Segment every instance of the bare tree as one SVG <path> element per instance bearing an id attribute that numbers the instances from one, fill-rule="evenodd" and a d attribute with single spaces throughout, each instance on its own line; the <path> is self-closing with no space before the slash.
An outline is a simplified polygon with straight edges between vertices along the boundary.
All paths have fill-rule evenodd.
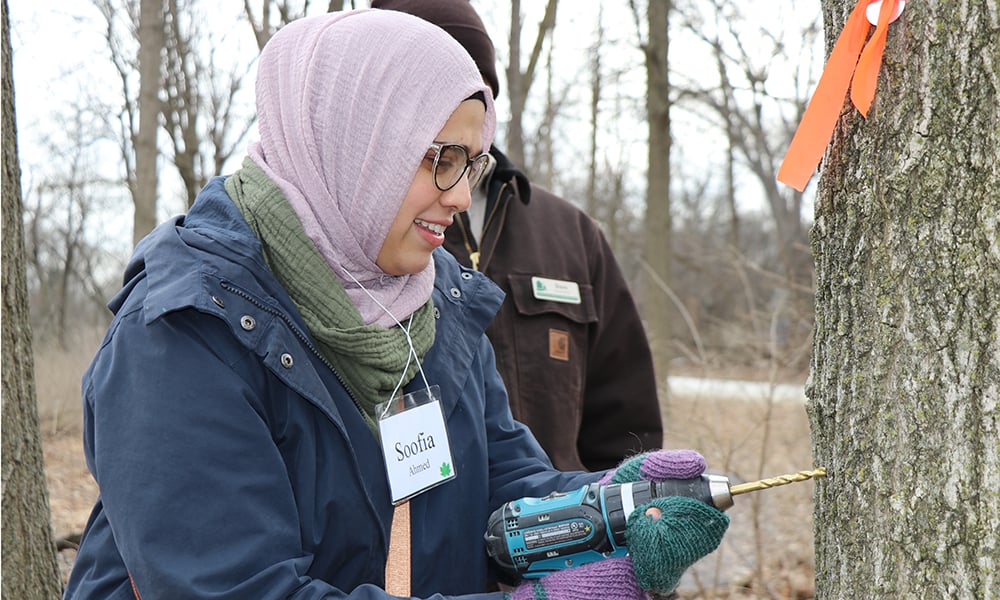
<path id="1" fill-rule="evenodd" d="M 815 503 L 817 598 L 995 598 L 1000 586 L 1000 224 L 1000 84 L 1000 48 L 996 3 L 943 0 L 910 6 L 890 28 L 875 99 L 866 121 L 853 109 L 841 112 L 818 184 L 813 246 L 817 267 L 816 327 L 811 382 L 807 389 L 816 463 L 826 466 L 830 477 L 819 485 Z M 828 43 L 836 40 L 855 2 L 845 0 L 822 0 Z"/>
<path id="2" fill-rule="evenodd" d="M 282 26 L 292 21 L 305 16 L 309 13 L 311 3 L 310 0 L 261 0 L 261 6 L 260 17 L 258 18 L 250 0 L 244 0 L 244 12 L 256 39 L 258 50 L 262 49 L 271 36 Z M 341 11 L 345 9 L 345 0 L 329 0 L 327 7 L 327 12 Z M 357 7 L 355 1 L 351 0 L 349 5 L 352 9 Z"/>
<path id="3" fill-rule="evenodd" d="M 165 27 L 166 44 L 165 77 L 163 88 L 163 125 L 171 144 L 171 161 L 181 179 L 186 204 L 189 208 L 210 177 L 221 174 L 226 162 L 240 150 L 255 121 L 254 115 L 240 116 L 236 111 L 238 95 L 253 63 L 251 59 L 236 63 L 226 71 L 216 63 L 215 40 L 211 32 L 203 32 L 205 20 L 197 3 L 178 4 L 177 0 L 167 0 Z"/>
<path id="4" fill-rule="evenodd" d="M 671 179 L 671 87 L 668 64 L 670 14 L 673 9 L 672 0 L 649 0 L 646 14 L 647 36 L 644 41 L 640 33 L 640 48 L 644 53 L 647 77 L 648 161 L 643 258 L 645 275 L 641 291 L 641 307 L 653 354 L 655 371 L 661 386 L 661 397 L 666 398 L 666 382 L 669 360 L 668 346 L 671 335 L 671 307 L 669 290 L 672 234 L 670 189 Z M 634 1 L 630 0 L 637 30 L 641 31 L 639 13 Z"/>
<path id="5" fill-rule="evenodd" d="M 601 93 L 603 84 L 601 56 L 604 50 L 603 45 L 605 34 L 603 18 L 603 4 L 601 4 L 598 11 L 596 30 L 596 38 L 590 52 L 591 95 L 590 100 L 590 142 L 586 191 L 584 208 L 589 215 L 597 217 L 597 198 L 596 189 L 598 162 L 598 139 Z"/>
<path id="6" fill-rule="evenodd" d="M 159 179 L 157 163 L 159 154 L 157 143 L 161 108 L 160 96 L 162 64 L 161 57 L 165 44 L 163 0 L 141 0 L 138 33 L 139 50 L 138 57 L 139 74 L 138 127 L 132 140 L 135 154 L 136 171 L 133 198 L 135 207 L 133 235 L 133 243 L 136 243 L 154 228 L 157 222 L 157 191 Z"/>
<path id="7" fill-rule="evenodd" d="M 558 98 L 554 85 L 553 45 L 549 44 L 546 54 L 546 63 L 544 71 L 544 107 L 540 122 L 537 128 L 537 135 L 533 136 L 534 148 L 530 159 L 532 178 L 539 185 L 547 189 L 552 189 L 555 181 L 554 154 L 555 150 L 556 120 L 563 98 Z"/>
<path id="8" fill-rule="evenodd" d="M 678 95 L 685 101 L 680 106 L 689 106 L 695 111 L 707 109 L 707 118 L 720 124 L 726 140 L 727 201 L 731 212 L 730 234 L 738 247 L 738 217 L 736 210 L 734 172 L 737 162 L 748 170 L 758 182 L 772 217 L 775 231 L 774 248 L 782 270 L 790 282 L 807 283 L 811 277 L 811 259 L 804 249 L 807 241 L 802 217 L 803 193 L 780 187 L 776 180 L 780 151 L 786 147 L 792 135 L 790 123 L 795 122 L 805 109 L 806 101 L 804 91 L 815 83 L 815 75 L 811 70 L 814 63 L 807 54 L 813 50 L 819 31 L 818 20 L 806 23 L 801 31 L 777 29 L 770 25 L 754 25 L 737 4 L 720 0 L 709 2 L 689 2 L 682 5 L 680 24 L 685 31 L 705 43 L 715 64 L 719 83 L 706 88 L 702 78 L 685 81 Z M 771 88 L 792 89 L 800 95 L 789 98 L 773 94 Z M 755 50 L 748 49 L 747 40 L 754 40 Z M 788 73 L 784 65 L 790 65 L 792 72 Z M 779 70 L 779 75 L 773 75 L 772 69 Z"/>
<path id="9" fill-rule="evenodd" d="M 154 90 L 143 90 L 142 68 L 151 70 L 145 81 L 151 81 L 153 67 L 135 59 L 150 42 L 140 39 L 141 31 L 153 31 L 152 23 L 142 27 L 139 0 L 92 0 L 105 20 L 108 49 L 122 86 L 120 110 L 109 118 L 109 130 L 115 130 L 125 174 L 142 226 L 135 229 L 135 242 L 156 225 L 158 200 L 154 191 L 152 205 L 145 197 L 154 189 L 150 177 L 161 180 L 163 176 L 157 165 L 161 153 L 166 155 L 181 180 L 185 204 L 189 206 L 210 177 L 221 173 L 226 162 L 240 149 L 254 122 L 252 111 L 239 112 L 237 104 L 244 80 L 254 61 L 253 55 L 233 62 L 227 68 L 217 64 L 215 31 L 203 32 L 204 17 L 197 1 L 180 4 L 175 0 L 140 0 L 154 3 L 160 12 L 153 43 L 163 43 L 155 54 L 158 77 Z M 139 135 L 143 129 L 141 104 L 147 100 L 152 107 L 154 92 L 157 130 L 149 135 Z M 160 126 L 165 130 L 170 146 L 169 154 L 156 145 Z M 149 152 L 151 143 L 157 152 L 147 157 L 144 169 L 139 166 L 139 154 Z M 138 96 L 133 92 L 136 73 L 140 73 L 140 92 Z M 146 110 L 146 117 L 152 119 L 154 108 Z M 157 171 L 150 176 L 147 172 L 151 167 Z"/>
<path id="10" fill-rule="evenodd" d="M 80 322 L 106 316 L 105 304 L 108 296 L 106 285 L 110 278 L 100 266 L 108 259 L 111 242 L 95 234 L 95 223 L 120 195 L 121 181 L 102 178 L 92 150 L 104 137 L 103 124 L 87 109 L 72 105 L 73 114 L 65 118 L 55 112 L 52 122 L 58 124 L 57 131 L 45 138 L 46 154 L 52 159 L 49 172 L 42 173 L 40 180 L 24 189 L 24 220 L 28 286 L 36 345 L 44 347 L 47 340 L 54 339 L 61 349 L 70 350 L 70 335 Z"/>
<path id="11" fill-rule="evenodd" d="M 523 116 L 530 88 L 534 80 L 545 41 L 550 35 L 555 26 L 558 0 L 547 0 L 544 16 L 539 24 L 536 36 L 525 69 L 521 71 L 521 42 L 523 23 L 520 0 L 511 0 L 511 13 L 508 62 L 506 71 L 507 79 L 507 93 L 510 100 L 510 119 L 507 129 L 507 142 L 505 151 L 512 162 L 526 169 L 530 177 L 534 175 L 531 166 L 525 163 L 525 136 L 523 128 Z"/>
<path id="12" fill-rule="evenodd" d="M 164 98 L 162 114 L 164 127 L 173 150 L 173 163 L 182 181 L 187 207 L 191 206 L 198 192 L 205 184 L 210 173 L 205 172 L 201 163 L 201 133 L 199 126 L 205 101 L 200 91 L 209 84 L 200 59 L 196 53 L 192 41 L 200 35 L 196 24 L 199 20 L 191 5 L 185 5 L 183 15 L 176 0 L 166 0 L 165 17 L 162 26 L 166 59 L 163 67 L 164 77 L 162 92 Z M 140 49 L 143 42 L 140 38 Z"/>
<path id="13" fill-rule="evenodd" d="M 659 156 L 663 167 L 650 166 L 650 176 L 669 172 L 668 191 L 648 196 L 647 203 L 670 194 L 668 214 L 656 231 L 669 230 L 669 245 L 670 260 L 665 272 L 642 282 L 643 313 L 652 336 L 653 321 L 662 320 L 659 366 L 665 370 L 665 361 L 681 358 L 693 366 L 744 365 L 758 367 L 778 363 L 785 373 L 805 368 L 812 322 L 813 291 L 811 262 L 802 215 L 803 194 L 778 187 L 774 179 L 780 151 L 792 136 L 786 123 L 804 110 L 806 83 L 815 81 L 814 62 L 809 55 L 819 26 L 814 20 L 800 26 L 759 26 L 740 12 L 742 5 L 722 2 L 673 2 L 670 45 L 681 46 L 684 60 L 670 66 L 668 99 L 671 136 L 697 129 L 699 137 L 693 145 L 687 136 L 670 145 L 669 164 L 661 152 L 650 151 L 650 161 Z M 760 197 L 772 218 L 763 219 L 750 209 L 740 215 L 736 200 L 741 196 Z M 656 273 L 648 260 L 666 249 L 644 251 L 646 274 Z M 711 82 L 713 72 L 704 66 L 714 64 L 718 82 Z M 780 64 L 803 65 L 781 70 Z M 651 310 L 663 313 L 659 319 Z"/>
<path id="14" fill-rule="evenodd" d="M 212 52 L 203 70 L 209 90 L 209 94 L 202 106 L 208 143 L 207 150 L 202 154 L 203 162 L 211 151 L 210 161 L 203 165 L 201 172 L 207 174 L 218 175 L 222 173 L 228 160 L 244 150 L 244 144 L 256 121 L 256 114 L 243 115 L 237 114 L 238 96 L 244 88 L 245 78 L 252 68 L 254 62 L 248 62 L 243 65 L 234 65 L 225 74 L 216 63 Z"/>
<path id="15" fill-rule="evenodd" d="M 11 58 L 9 14 L 7 0 L 2 1 L 2 124 L 3 132 L 2 260 L 3 317 L 2 322 L 2 454 L 2 551 L 3 572 L 1 594 L 4 598 L 43 599 L 58 599 L 61 590 L 45 480 L 35 388 L 31 330 L 27 300 L 22 223 L 20 178 Z"/>

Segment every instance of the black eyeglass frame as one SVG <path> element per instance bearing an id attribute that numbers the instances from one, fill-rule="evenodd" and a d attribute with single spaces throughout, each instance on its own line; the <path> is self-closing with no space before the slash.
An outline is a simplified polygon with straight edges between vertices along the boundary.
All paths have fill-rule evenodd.
<path id="1" fill-rule="evenodd" d="M 489 152 L 484 152 L 470 159 L 468 150 L 461 144 L 432 142 L 428 149 L 435 151 L 432 168 L 432 178 L 436 188 L 443 192 L 450 190 L 461 181 L 468 172 L 470 180 L 470 191 L 474 190 L 481 181 L 490 159 Z M 445 188 L 438 182 L 438 166 L 441 155 L 448 148 L 459 149 L 466 159 L 461 171 L 452 183 Z M 478 169 L 475 168 L 478 163 L 480 165 Z"/>

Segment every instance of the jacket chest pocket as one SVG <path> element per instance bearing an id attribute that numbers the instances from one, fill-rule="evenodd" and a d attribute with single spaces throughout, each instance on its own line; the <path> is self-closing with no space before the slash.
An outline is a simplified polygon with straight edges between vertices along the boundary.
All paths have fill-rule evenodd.
<path id="1" fill-rule="evenodd" d="M 581 377 L 586 364 L 589 329 L 598 320 L 592 287 L 587 284 L 579 284 L 567 295 L 571 298 L 578 296 L 579 303 L 546 299 L 546 293 L 538 291 L 539 280 L 529 275 L 512 274 L 508 278 L 511 299 L 514 312 L 510 317 L 516 321 L 509 329 L 518 365 L 520 385 L 540 385 L 545 378 L 554 377 L 561 381 L 559 385 L 575 386 L 575 380 Z"/>
<path id="2" fill-rule="evenodd" d="M 550 314 L 580 324 L 589 324 L 598 321 L 592 285 L 545 278 L 522 274 L 510 274 L 508 278 L 511 298 L 519 315 L 526 317 Z M 573 301 L 574 293 L 562 294 L 537 290 L 547 281 L 555 281 L 574 285 L 578 302 Z M 560 295 L 568 297 L 565 301 L 546 299 Z"/>

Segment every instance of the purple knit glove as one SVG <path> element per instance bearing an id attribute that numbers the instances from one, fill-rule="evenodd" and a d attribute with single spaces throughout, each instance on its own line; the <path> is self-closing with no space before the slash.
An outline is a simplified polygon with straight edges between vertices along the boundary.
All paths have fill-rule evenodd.
<path id="1" fill-rule="evenodd" d="M 688 479 L 699 477 L 705 470 L 707 466 L 704 457 L 694 450 L 657 450 L 651 452 L 640 454 L 625 460 L 616 468 L 607 472 L 599 481 L 602 485 L 644 481 L 660 482 L 669 479 Z"/>
<path id="2" fill-rule="evenodd" d="M 505 600 L 647 600 L 646 593 L 638 586 L 630 557 L 610 558 L 555 572 L 536 580 L 525 580 L 510 593 L 505 595 Z"/>

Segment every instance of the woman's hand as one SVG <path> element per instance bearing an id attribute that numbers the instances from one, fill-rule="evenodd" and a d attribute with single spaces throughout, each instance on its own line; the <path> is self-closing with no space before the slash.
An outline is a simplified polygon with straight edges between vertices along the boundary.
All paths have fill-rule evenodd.
<path id="1" fill-rule="evenodd" d="M 656 450 L 626 459 L 616 468 L 607 472 L 599 482 L 603 484 L 616 484 L 643 481 L 652 481 L 657 482 L 669 479 L 688 479 L 698 477 L 706 470 L 706 462 L 703 456 L 692 450 Z"/>
<path id="2" fill-rule="evenodd" d="M 536 580 L 525 580 L 508 595 L 506 600 L 647 600 L 646 594 L 638 585 L 631 561 L 627 556 L 623 558 L 610 558 L 555 572 Z"/>
<path id="3" fill-rule="evenodd" d="M 636 508 L 628 519 L 625 535 L 637 582 L 642 589 L 660 593 L 669 592 L 676 587 L 684 571 L 701 558 L 715 550 L 719 546 L 730 521 L 728 515 L 700 501 L 685 497 L 674 496 L 654 499 L 648 504 Z"/>

